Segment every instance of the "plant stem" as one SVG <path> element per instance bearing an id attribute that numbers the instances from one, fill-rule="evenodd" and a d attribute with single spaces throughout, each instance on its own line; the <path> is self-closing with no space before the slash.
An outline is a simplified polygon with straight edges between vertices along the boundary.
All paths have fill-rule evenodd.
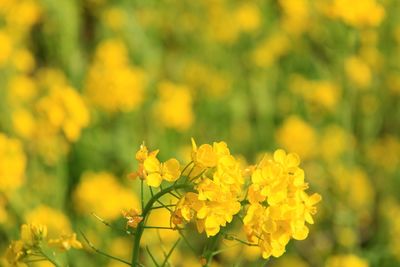
<path id="1" fill-rule="evenodd" d="M 138 225 L 135 233 L 134 240 L 134 244 L 132 254 L 131 267 L 136 267 L 139 263 L 140 241 L 145 228 L 145 222 L 147 217 L 151 211 L 153 206 L 158 200 L 160 198 L 164 195 L 167 194 L 172 191 L 178 189 L 189 189 L 191 185 L 185 184 L 176 184 L 169 187 L 163 189 L 153 196 L 151 198 L 147 203 L 143 210 L 142 215 L 143 219 Z"/>
<path id="2" fill-rule="evenodd" d="M 55 266 L 57 267 L 61 267 L 61 266 L 54 258 L 49 256 L 41 249 L 40 248 L 40 252 L 43 256 L 44 257 Z"/>
<path id="3" fill-rule="evenodd" d="M 217 246 L 221 233 L 218 233 L 218 234 L 210 238 L 208 244 L 207 243 L 207 248 L 203 255 L 206 261 L 206 263 L 204 267 L 206 267 L 210 266 L 212 259 L 214 255 L 213 252 Z"/>

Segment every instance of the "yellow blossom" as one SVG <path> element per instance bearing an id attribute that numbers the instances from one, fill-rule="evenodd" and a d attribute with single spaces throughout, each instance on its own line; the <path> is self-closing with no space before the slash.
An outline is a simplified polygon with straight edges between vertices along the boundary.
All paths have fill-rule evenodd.
<path id="1" fill-rule="evenodd" d="M 325 267 L 368 267 L 369 265 L 367 261 L 355 255 L 351 254 L 345 254 L 343 255 L 336 255 L 329 258 L 328 259 L 325 265 Z"/>
<path id="2" fill-rule="evenodd" d="M 26 161 L 27 161 L 25 154 L 22 147 L 22 143 L 17 139 L 10 138 L 0 132 L 0 192 L 8 192 L 9 190 L 13 190 L 21 186 L 24 180 L 25 176 Z"/>
<path id="3" fill-rule="evenodd" d="M 316 151 L 317 140 L 317 136 L 312 126 L 298 116 L 291 116 L 286 119 L 278 130 L 276 134 L 277 142 L 284 148 L 288 150 L 293 151 L 298 154 L 304 159 L 308 159 L 315 155 Z"/>
<path id="4" fill-rule="evenodd" d="M 134 67 L 129 64 L 127 48 L 121 40 L 117 39 L 105 40 L 97 47 L 94 60 L 88 72 L 86 83 L 85 92 L 92 104 L 108 112 L 114 112 L 121 111 L 126 112 L 134 110 L 139 106 L 143 99 L 143 91 L 146 85 L 145 76 L 144 72 L 139 68 Z"/>
<path id="5" fill-rule="evenodd" d="M 261 17 L 259 8 L 254 4 L 250 3 L 245 3 L 238 7 L 235 13 L 235 16 L 239 27 L 242 31 L 246 32 L 250 32 L 254 31 L 258 29 L 261 23 Z"/>
<path id="6" fill-rule="evenodd" d="M 250 203 L 243 220 L 244 226 L 249 242 L 259 246 L 264 258 L 269 258 L 270 256 L 279 257 L 285 252 L 285 247 L 291 238 L 302 240 L 306 238 L 309 231 L 305 223 L 314 224 L 313 216 L 316 212 L 316 204 L 322 199 L 319 194 L 308 195 L 305 191 L 308 187 L 304 180 L 304 171 L 299 167 L 300 161 L 299 157 L 295 154 L 290 153 L 288 154 L 282 150 L 276 150 L 272 158 L 265 158 L 261 161 L 252 175 L 252 182 L 249 188 L 247 197 Z"/>
<path id="7" fill-rule="evenodd" d="M 148 185 L 154 187 L 159 187 L 163 179 L 167 181 L 172 182 L 176 181 L 180 176 L 180 166 L 179 162 L 175 159 L 170 159 L 163 163 L 160 163 L 155 154 L 146 158 L 144 162 L 144 169 L 146 173 L 146 180 Z"/>
<path id="8" fill-rule="evenodd" d="M 70 250 L 71 248 L 80 249 L 82 248 L 82 244 L 76 239 L 76 233 L 71 233 L 73 234 L 62 234 L 59 238 L 55 239 L 50 239 L 49 241 L 49 245 L 54 247 L 58 248 L 63 251 Z"/>
<path id="9" fill-rule="evenodd" d="M 171 82 L 165 81 L 160 83 L 158 87 L 159 91 L 159 99 L 156 103 L 154 107 L 154 112 L 156 119 L 162 123 L 166 127 L 175 129 L 179 131 L 184 131 L 188 129 L 192 124 L 194 120 L 194 115 L 192 109 L 192 97 L 189 88 L 183 85 L 175 84 Z"/>
<path id="10" fill-rule="evenodd" d="M 351 82 L 352 82 L 357 86 L 362 89 L 368 87 L 371 83 L 372 78 L 372 74 L 369 66 L 360 58 L 356 56 L 353 56 L 346 59 L 345 64 L 345 70 L 347 75 Z"/>
<path id="11" fill-rule="evenodd" d="M 173 222 L 184 222 L 195 221 L 197 228 L 200 233 L 205 231 L 208 236 L 215 236 L 220 230 L 220 228 L 226 226 L 240 210 L 241 206 L 239 200 L 244 182 L 240 163 L 231 154 L 225 142 L 214 142 L 213 146 L 204 144 L 198 147 L 192 138 L 193 152 L 192 150 L 192 159 L 194 164 L 188 172 L 189 177 L 195 178 L 195 188 L 196 192 L 188 192 L 181 198 L 177 205 L 173 218 Z"/>
<path id="12" fill-rule="evenodd" d="M 346 23 L 352 26 L 360 28 L 365 27 L 374 27 L 379 26 L 383 19 L 385 15 L 385 10 L 382 5 L 375 0 L 354 0 L 350 1 L 344 0 L 333 0 L 331 8 L 331 16 L 336 17 L 342 19 Z"/>
<path id="13" fill-rule="evenodd" d="M 74 203 L 77 211 L 84 214 L 88 214 L 92 212 L 96 213 L 97 215 L 106 220 L 112 220 L 117 219 L 120 215 L 120 211 L 126 209 L 130 209 L 133 207 L 138 207 L 139 205 L 137 198 L 133 195 L 131 191 L 120 184 L 115 176 L 106 172 L 92 173 L 94 172 L 87 172 L 82 175 L 82 178 L 73 195 Z"/>
<path id="14" fill-rule="evenodd" d="M 9 58 L 11 55 L 13 47 L 12 40 L 8 34 L 5 31 L 1 30 L 0 31 L 0 67 L 5 64 L 6 64 L 9 59 Z"/>
<path id="15" fill-rule="evenodd" d="M 143 220 L 143 218 L 140 214 L 138 210 L 139 209 L 131 209 L 127 211 L 126 210 L 122 211 L 122 214 L 125 219 L 127 219 L 127 227 L 136 228 L 139 223 Z"/>

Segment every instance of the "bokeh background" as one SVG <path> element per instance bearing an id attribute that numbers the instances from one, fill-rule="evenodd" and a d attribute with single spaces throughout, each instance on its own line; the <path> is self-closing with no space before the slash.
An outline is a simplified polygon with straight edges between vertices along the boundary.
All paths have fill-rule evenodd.
<path id="1" fill-rule="evenodd" d="M 241 155 L 243 162 L 254 162 L 263 153 L 279 148 L 299 154 L 312 191 L 321 193 L 323 200 L 307 241 L 290 241 L 287 252 L 280 258 L 262 262 L 257 251 L 231 241 L 221 243 L 222 253 L 216 257 L 214 266 L 318 266 L 335 267 L 400 266 L 400 0 L 211 0 L 191 1 L 162 0 L 0 0 L 0 254 L 12 239 L 17 239 L 21 223 L 35 221 L 47 224 L 51 233 L 82 230 L 97 247 L 123 258 L 130 259 L 132 240 L 108 228 L 90 214 L 94 212 L 107 221 L 124 226 L 120 210 L 138 205 L 138 183 L 126 177 L 136 168 L 134 154 L 143 140 L 152 149 L 160 148 L 160 158 L 177 157 L 184 161 L 190 154 L 190 138 L 194 137 L 199 144 L 222 140 L 228 143 L 233 154 Z M 190 237 L 197 255 L 182 243 L 170 260 L 171 266 L 200 266 L 199 257 L 205 237 L 192 231 Z M 176 239 L 178 233 L 171 231 L 147 230 L 143 241 L 161 258 Z M 122 266 L 86 249 L 65 255 L 69 266 Z M 169 212 L 160 210 L 153 214 L 152 222 L 169 224 Z M 52 266 L 42 262 L 33 266 Z"/>

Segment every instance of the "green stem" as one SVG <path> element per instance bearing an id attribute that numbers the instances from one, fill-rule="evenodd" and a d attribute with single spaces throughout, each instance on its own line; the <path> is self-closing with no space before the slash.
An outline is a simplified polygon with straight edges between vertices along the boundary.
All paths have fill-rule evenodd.
<path id="1" fill-rule="evenodd" d="M 212 259 L 214 255 L 213 253 L 215 250 L 218 244 L 219 239 L 221 234 L 219 232 L 218 234 L 210 238 L 208 244 L 207 243 L 207 248 L 203 255 L 206 260 L 206 263 L 204 267 L 207 267 L 211 265 Z"/>
<path id="2" fill-rule="evenodd" d="M 178 189 L 189 189 L 191 185 L 185 184 L 176 184 L 174 185 L 163 189 L 153 196 L 152 197 L 147 203 L 143 210 L 142 215 L 143 219 L 138 225 L 134 238 L 134 244 L 132 253 L 132 257 L 131 266 L 134 267 L 138 265 L 139 263 L 140 241 L 145 228 L 145 222 L 147 217 L 151 211 L 153 206 L 158 200 L 158 199 L 172 191 Z"/>
<path id="3" fill-rule="evenodd" d="M 114 256 L 108 254 L 96 248 L 87 238 L 81 230 L 81 233 L 84 239 L 89 246 L 91 248 L 97 253 L 104 256 L 109 258 L 120 262 L 125 264 L 130 265 L 130 263 L 124 260 Z M 139 264 L 138 266 L 140 266 Z"/>
<path id="4" fill-rule="evenodd" d="M 40 252 L 43 256 L 44 257 L 55 266 L 57 267 L 61 267 L 61 266 L 54 258 L 49 256 L 41 249 L 40 248 Z"/>

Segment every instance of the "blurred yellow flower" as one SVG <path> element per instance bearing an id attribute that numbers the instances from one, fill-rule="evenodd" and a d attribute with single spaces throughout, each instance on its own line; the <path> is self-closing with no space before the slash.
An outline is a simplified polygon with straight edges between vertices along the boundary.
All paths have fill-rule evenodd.
<path id="1" fill-rule="evenodd" d="M 279 0 L 278 2 L 282 8 L 283 12 L 282 24 L 285 31 L 295 34 L 301 34 L 309 28 L 310 24 L 310 10 L 311 8 L 309 0 Z"/>
<path id="2" fill-rule="evenodd" d="M 361 28 L 364 27 L 375 27 L 380 25 L 385 16 L 385 11 L 384 7 L 375 0 L 354 0 L 350 1 L 344 0 L 333 0 L 330 12 L 331 12 L 330 16 L 336 17 L 342 19 L 346 23 L 352 26 Z"/>
<path id="3" fill-rule="evenodd" d="M 106 220 L 113 220 L 119 218 L 122 210 L 127 210 L 139 207 L 138 201 L 135 195 L 128 189 L 124 187 L 118 182 L 116 177 L 110 173 L 104 172 L 95 173 L 91 172 L 83 173 L 81 180 L 73 194 L 74 205 L 79 213 L 87 215 L 93 212 Z"/>
<path id="4" fill-rule="evenodd" d="M 290 41 L 288 37 L 285 33 L 281 32 L 276 32 L 267 37 L 257 45 L 255 49 L 251 55 L 251 59 L 257 67 L 270 67 L 281 57 L 287 53 L 290 48 Z"/>
<path id="5" fill-rule="evenodd" d="M 26 75 L 15 75 L 9 80 L 8 85 L 8 96 L 9 100 L 12 105 L 16 105 L 24 103 L 28 103 L 36 97 L 39 92 L 36 81 L 32 78 Z"/>
<path id="6" fill-rule="evenodd" d="M 299 117 L 294 115 L 287 118 L 280 127 L 277 131 L 276 136 L 277 141 L 279 145 L 286 149 L 294 152 L 300 155 L 300 157 L 304 159 L 308 159 L 313 156 L 314 156 L 316 152 L 317 136 L 312 126 L 305 121 Z"/>
<path id="7" fill-rule="evenodd" d="M 35 59 L 33 55 L 29 50 L 25 49 L 20 49 L 16 51 L 15 52 L 12 59 L 13 64 L 17 70 L 23 73 L 28 73 L 32 72 L 35 66 Z"/>
<path id="8" fill-rule="evenodd" d="M 47 120 L 52 126 L 63 131 L 67 139 L 72 142 L 77 141 L 80 136 L 82 128 L 86 127 L 89 123 L 89 112 L 81 96 L 76 91 L 76 90 L 68 86 L 56 87 L 50 90 L 49 94 L 38 101 L 36 108 Z"/>
<path id="9" fill-rule="evenodd" d="M 158 85 L 159 94 L 159 98 L 154 107 L 154 112 L 156 119 L 162 123 L 165 127 L 172 128 L 179 131 L 186 131 L 192 124 L 194 120 L 194 115 L 192 109 L 192 97 L 189 88 L 183 85 L 175 84 L 171 82 L 165 81 Z"/>
<path id="10" fill-rule="evenodd" d="M 7 63 L 12 53 L 13 47 L 12 39 L 11 38 L 4 30 L 0 30 L 0 67 Z"/>
<path id="11" fill-rule="evenodd" d="M 261 23 L 261 16 L 260 11 L 257 5 L 254 3 L 247 2 L 237 7 L 235 11 L 235 15 L 238 26 L 243 32 L 250 32 L 254 31 L 258 29 Z"/>
<path id="12" fill-rule="evenodd" d="M 341 255 L 331 256 L 326 262 L 325 267 L 368 267 L 369 265 L 367 261 L 361 258 L 356 255 L 350 254 L 343 254 L 345 255 Z"/>
<path id="13" fill-rule="evenodd" d="M 68 232 L 72 231 L 70 222 L 66 215 L 59 210 L 43 205 L 39 205 L 25 214 L 25 221 L 27 221 L 35 224 L 39 224 L 46 225 L 48 231 L 49 237 L 54 237 L 60 233 L 64 232 Z"/>
<path id="14" fill-rule="evenodd" d="M 347 76 L 351 82 L 352 82 L 358 87 L 362 89 L 368 87 L 371 83 L 372 79 L 372 75 L 370 67 L 360 58 L 356 56 L 353 56 L 346 59 L 344 68 Z"/>
<path id="15" fill-rule="evenodd" d="M 351 151 L 354 147 L 354 137 L 343 128 L 338 125 L 327 125 L 321 135 L 319 144 L 320 149 L 319 150 L 323 159 L 329 162 L 334 162 L 338 160 L 343 156 L 346 151 Z"/>
<path id="16" fill-rule="evenodd" d="M 113 8 L 108 8 L 104 11 L 102 15 L 102 19 L 105 25 L 106 25 L 111 29 L 115 31 L 121 30 L 124 24 L 125 15 L 123 10 L 119 8 L 115 7 L 111 7 Z"/>
<path id="17" fill-rule="evenodd" d="M 128 52 L 124 43 L 118 39 L 112 39 L 101 42 L 96 50 L 95 57 L 87 75 L 85 93 L 93 104 L 108 112 L 113 112 L 122 111 L 126 112 L 134 110 L 139 106 L 143 99 L 143 92 L 146 86 L 145 75 L 142 69 L 130 66 L 129 61 Z"/>
<path id="18" fill-rule="evenodd" d="M 19 187 L 23 184 L 25 176 L 25 172 L 27 161 L 25 154 L 23 150 L 22 143 L 17 139 L 10 138 L 0 132 L 0 192 L 8 192 L 15 189 Z"/>
<path id="19" fill-rule="evenodd" d="M 311 104 L 329 111 L 334 111 L 340 99 L 341 91 L 340 89 L 334 82 L 326 80 L 308 80 L 298 75 L 293 75 L 290 84 L 290 89 L 295 93 L 303 97 L 307 102 Z"/>

